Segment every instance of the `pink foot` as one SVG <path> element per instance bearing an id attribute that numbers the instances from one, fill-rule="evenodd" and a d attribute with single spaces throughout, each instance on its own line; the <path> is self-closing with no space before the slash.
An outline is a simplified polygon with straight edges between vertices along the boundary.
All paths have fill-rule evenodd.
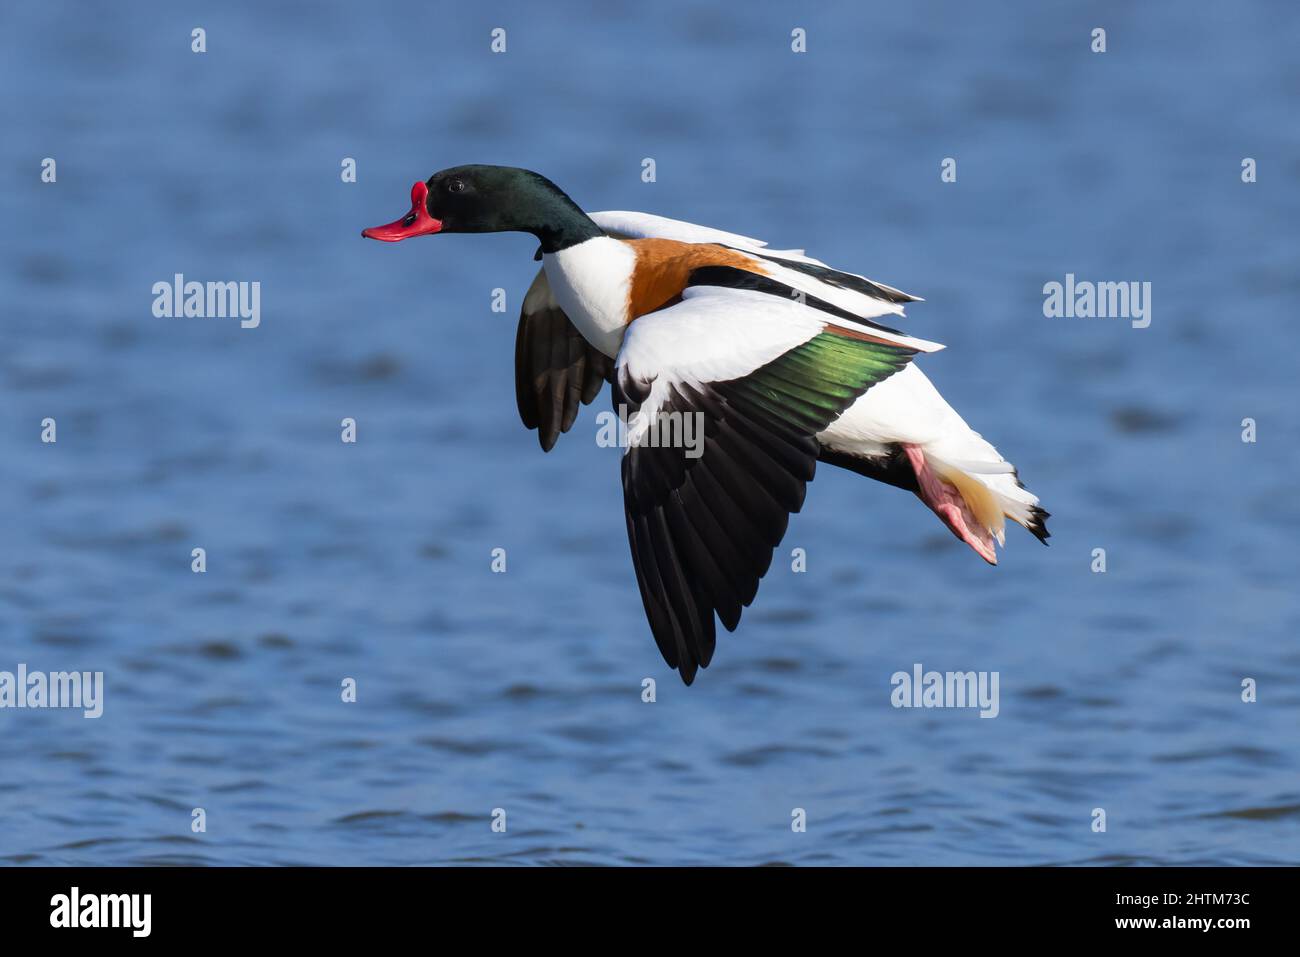
<path id="1" fill-rule="evenodd" d="M 926 505 L 932 509 L 958 539 L 966 543 L 990 564 L 997 565 L 992 534 L 977 521 L 961 494 L 955 487 L 937 476 L 929 466 L 920 447 L 912 444 L 904 444 L 903 448 L 918 479 L 919 496 Z"/>

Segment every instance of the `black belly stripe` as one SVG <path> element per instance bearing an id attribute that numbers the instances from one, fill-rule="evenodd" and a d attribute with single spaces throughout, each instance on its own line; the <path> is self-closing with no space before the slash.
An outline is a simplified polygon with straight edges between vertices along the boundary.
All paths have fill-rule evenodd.
<path id="1" fill-rule="evenodd" d="M 875 456 L 860 456 L 822 446 L 819 452 L 819 460 L 833 466 L 839 467 L 907 491 L 918 493 L 919 487 L 916 476 L 900 445 L 890 445 L 888 454 Z"/>

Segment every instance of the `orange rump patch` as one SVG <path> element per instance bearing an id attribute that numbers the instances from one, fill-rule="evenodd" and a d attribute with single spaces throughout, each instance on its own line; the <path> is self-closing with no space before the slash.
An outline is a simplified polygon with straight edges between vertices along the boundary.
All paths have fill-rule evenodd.
<path id="1" fill-rule="evenodd" d="M 707 266 L 728 266 L 764 275 L 768 274 L 757 259 L 719 245 L 686 243 L 673 240 L 653 239 L 623 240 L 635 250 L 636 260 L 629 287 L 628 321 L 660 308 L 679 299 L 691 273 L 696 269 Z"/>

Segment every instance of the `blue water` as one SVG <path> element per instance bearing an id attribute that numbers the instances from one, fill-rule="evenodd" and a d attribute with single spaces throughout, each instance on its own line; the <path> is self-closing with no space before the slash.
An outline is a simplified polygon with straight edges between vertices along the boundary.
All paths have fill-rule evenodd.
<path id="1" fill-rule="evenodd" d="M 1300 864 L 1300 737 L 1296 365 L 1300 32 L 1293 4 L 869 4 L 699 9 L 669 0 L 654 4 L 118 4 L 7 3 L 0 14 L 0 297 L 4 305 L 0 381 L 0 669 L 104 671 L 104 717 L 68 711 L 0 710 L 0 862 L 49 864 L 804 863 L 847 864 Z M 1053 515 L 1051 548 L 1012 528 L 1000 567 L 986 567 L 909 494 L 824 467 L 753 605 L 691 689 L 663 665 L 645 624 L 625 541 L 616 450 L 596 446 L 596 403 L 548 456 L 516 419 L 512 366 L 514 323 L 536 243 L 523 235 L 435 237 L 391 246 L 360 240 L 358 230 L 404 213 L 411 181 L 467 161 L 521 165 L 547 173 L 587 208 L 638 208 L 763 237 L 921 295 L 906 328 L 950 347 L 922 364 L 953 405 L 1013 461 Z M 1000 673 L 1001 714 L 891 708 L 889 676 L 913 666 Z M 261 324 L 153 317 L 151 285 L 173 277 L 261 282 Z M 1042 286 L 1065 277 L 1152 282 L 1152 322 L 1044 318 Z M 1108 29 L 1108 53 L 1089 52 L 1095 26 Z M 359 422 L 355 446 L 338 438 L 344 416 Z M 191 573 L 191 548 L 207 549 L 208 572 Z M 790 572 L 792 547 L 807 549 L 807 573 Z M 1241 182 L 1242 157 L 1258 161 L 1258 183 Z M 193 27 L 206 28 L 208 53 L 190 52 Z M 807 29 L 808 53 L 789 51 L 795 26 Z M 40 182 L 42 158 L 57 159 L 57 183 Z M 43 418 L 57 420 L 57 444 L 39 441 Z M 957 159 L 957 183 L 939 181 L 943 158 Z M 340 181 L 342 158 L 356 159 L 358 183 Z M 507 53 L 488 49 L 496 26 L 507 28 Z M 1258 702 L 1240 701 L 1244 677 L 1258 681 Z M 507 573 L 491 572 L 492 549 L 507 549 Z M 507 289 L 508 313 L 490 310 L 494 288 Z M 1257 420 L 1258 442 L 1240 441 L 1244 417 Z M 206 810 L 207 832 L 191 833 L 191 809 Z M 658 681 L 656 703 L 641 702 L 644 677 Z M 792 809 L 807 811 L 807 833 L 791 831 Z M 1093 549 L 1106 549 L 1107 573 L 1091 572 Z"/>

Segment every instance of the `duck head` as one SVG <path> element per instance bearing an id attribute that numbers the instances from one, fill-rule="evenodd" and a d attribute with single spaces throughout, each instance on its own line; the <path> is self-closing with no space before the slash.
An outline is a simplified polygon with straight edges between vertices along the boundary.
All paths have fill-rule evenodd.
<path id="1" fill-rule="evenodd" d="M 404 216 L 388 224 L 362 230 L 363 237 L 392 243 L 416 236 L 443 233 L 473 233 L 515 231 L 530 233 L 538 238 L 544 252 L 554 252 L 604 233 L 567 195 L 546 178 L 534 172 L 514 167 L 467 165 L 442 170 L 423 182 L 416 182 L 411 189 L 411 208 Z"/>

